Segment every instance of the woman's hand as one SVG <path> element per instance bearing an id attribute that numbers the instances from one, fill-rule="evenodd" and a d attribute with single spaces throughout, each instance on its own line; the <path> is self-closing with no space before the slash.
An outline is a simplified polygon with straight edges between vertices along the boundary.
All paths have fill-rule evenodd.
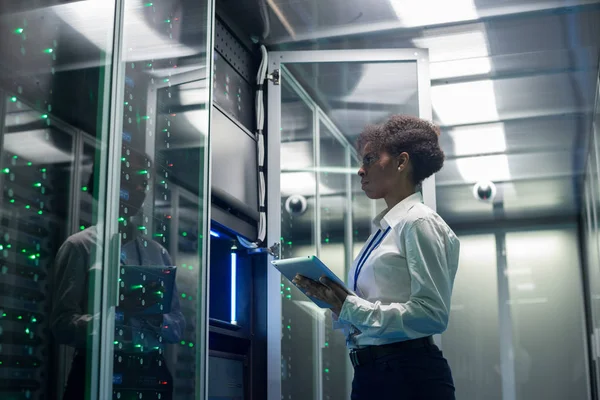
<path id="1" fill-rule="evenodd" d="M 298 274 L 297 274 L 292 282 L 300 288 L 305 290 L 307 296 L 313 297 L 329 304 L 331 309 L 335 314 L 340 315 L 342 307 L 349 293 L 341 286 L 324 276 L 320 278 L 319 282 L 313 280 Z"/>

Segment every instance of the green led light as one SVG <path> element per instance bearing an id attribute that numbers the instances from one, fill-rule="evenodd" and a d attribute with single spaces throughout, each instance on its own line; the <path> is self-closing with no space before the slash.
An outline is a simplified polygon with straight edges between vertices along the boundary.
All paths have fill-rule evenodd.
<path id="1" fill-rule="evenodd" d="M 327 342 L 325 342 L 325 347 L 328 347 L 329 345 L 329 343 Z"/>
<path id="2" fill-rule="evenodd" d="M 47 171 L 46 168 L 42 168 L 41 171 L 41 172 L 45 173 Z"/>
<path id="3" fill-rule="evenodd" d="M 31 322 L 35 323 L 36 321 L 37 323 L 37 319 L 34 317 L 32 317 L 31 320 Z"/>
<path id="4" fill-rule="evenodd" d="M 291 295 L 288 294 L 286 297 L 287 299 L 291 299 Z"/>
<path id="5" fill-rule="evenodd" d="M 48 48 L 43 51 L 43 52 L 47 54 L 53 53 L 53 49 L 52 48 Z"/>
<path id="6" fill-rule="evenodd" d="M 22 253 L 26 253 L 26 249 L 22 249 L 21 251 Z"/>
<path id="7" fill-rule="evenodd" d="M 2 317 L 6 317 L 8 315 L 5 313 L 3 313 Z"/>
<path id="8" fill-rule="evenodd" d="M 291 288 L 289 287 L 288 286 L 287 291 L 291 291 Z"/>
<path id="9" fill-rule="evenodd" d="M 143 116 L 142 119 L 146 120 L 150 119 L 150 116 Z"/>
<path id="10" fill-rule="evenodd" d="M 187 232 L 183 232 L 182 235 L 182 236 L 187 237 L 188 233 L 187 235 Z"/>
<path id="11" fill-rule="evenodd" d="M 32 162 L 28 162 L 27 164 L 28 166 L 32 166 Z"/>
<path id="12" fill-rule="evenodd" d="M 140 284 L 139 285 L 135 285 L 131 286 L 132 291 L 133 290 L 140 289 L 144 286 Z"/>
<path id="13" fill-rule="evenodd" d="M 128 102 L 124 102 L 124 105 L 128 105 L 129 103 Z"/>
<path id="14" fill-rule="evenodd" d="M 182 344 L 180 345 L 184 345 L 187 343 L 184 341 L 179 342 Z"/>
<path id="15" fill-rule="evenodd" d="M 48 117 L 48 115 L 46 114 L 42 114 L 41 117 L 43 119 L 47 119 Z"/>
<path id="16" fill-rule="evenodd" d="M 120 343 L 117 341 L 112 342 L 115 344 L 113 345 L 116 345 Z"/>
<path id="17" fill-rule="evenodd" d="M 329 243 L 330 239 L 328 238 L 326 238 L 325 241 L 327 243 Z"/>
<path id="18" fill-rule="evenodd" d="M 282 282 L 281 285 L 281 287 L 284 287 L 285 286 Z"/>
<path id="19" fill-rule="evenodd" d="M 166 132 L 169 130 L 166 128 L 161 131 Z"/>
<path id="20" fill-rule="evenodd" d="M 38 215 L 43 215 L 43 211 L 41 210 L 39 210 L 38 213 Z"/>
<path id="21" fill-rule="evenodd" d="M 288 241 L 287 243 L 288 245 L 292 245 L 292 241 Z"/>
<path id="22" fill-rule="evenodd" d="M 88 191 L 88 187 L 86 186 L 84 186 L 80 189 L 85 192 Z"/>
<path id="23" fill-rule="evenodd" d="M 125 162 L 126 160 L 125 156 L 124 158 L 123 156 L 121 159 L 122 162 Z"/>
<path id="24" fill-rule="evenodd" d="M 146 227 L 144 226 L 138 226 L 138 230 L 146 230 Z"/>
<path id="25" fill-rule="evenodd" d="M 145 6 L 148 7 L 153 6 L 153 3 L 149 2 L 150 3 L 146 3 Z"/>
<path id="26" fill-rule="evenodd" d="M 288 330 L 291 330 L 291 326 L 289 324 L 287 327 Z"/>
<path id="27" fill-rule="evenodd" d="M 10 202 L 11 203 L 15 203 L 15 199 L 11 199 Z"/>
<path id="28" fill-rule="evenodd" d="M 10 169 L 9 168 L 5 168 L 4 170 L 3 168 L 3 171 L 5 174 L 9 174 L 10 173 Z"/>
<path id="29" fill-rule="evenodd" d="M 19 315 L 18 318 L 18 320 L 22 320 L 23 318 L 23 317 Z"/>
<path id="30" fill-rule="evenodd" d="M 136 348 L 140 348 L 143 346 L 140 344 L 135 345 Z"/>
<path id="31" fill-rule="evenodd" d="M 26 334 L 29 334 L 30 333 L 30 329 L 28 328 L 26 328 L 25 331 Z"/>
<path id="32" fill-rule="evenodd" d="M 84 230 L 85 228 L 84 224 L 83 226 L 82 224 L 80 227 L 80 230 Z"/>
<path id="33" fill-rule="evenodd" d="M 36 255 L 31 255 L 30 254 L 29 259 L 34 260 L 36 259 Z"/>
<path id="34" fill-rule="evenodd" d="M 139 171 L 138 172 L 139 175 L 144 175 L 148 173 L 148 170 L 141 170 Z"/>
<path id="35" fill-rule="evenodd" d="M 327 368 L 323 371 L 325 371 L 325 373 L 329 373 L 329 369 Z"/>
<path id="36" fill-rule="evenodd" d="M 163 237 L 164 235 L 160 233 L 157 233 L 153 235 L 156 237 Z"/>
<path id="37" fill-rule="evenodd" d="M 24 31 L 24 29 L 19 27 L 20 28 L 16 28 L 14 31 L 14 33 L 18 34 L 22 34 Z"/>
<path id="38" fill-rule="evenodd" d="M 38 188 L 42 186 L 43 185 L 39 182 L 35 183 L 34 184 L 33 186 L 35 187 L 39 187 Z"/>
<path id="39" fill-rule="evenodd" d="M 184 293 L 182 293 L 181 296 L 182 298 L 186 298 L 188 296 Z"/>
<path id="40" fill-rule="evenodd" d="M 10 101 L 14 103 L 15 102 L 17 102 L 17 97 L 14 96 L 10 98 Z"/>
<path id="41" fill-rule="evenodd" d="M 30 209 L 32 207 L 30 205 L 26 205 L 25 207 L 26 209 Z"/>
<path id="42" fill-rule="evenodd" d="M 190 265 L 188 268 L 190 269 L 188 270 L 193 270 L 193 266 Z"/>
<path id="43" fill-rule="evenodd" d="M 283 291 L 279 291 L 281 292 L 279 293 L 283 295 L 285 293 Z"/>
<path id="44" fill-rule="evenodd" d="M 194 347 L 194 344 L 190 342 L 188 345 L 190 348 Z"/>
<path id="45" fill-rule="evenodd" d="M 167 23 L 170 23 L 171 21 L 172 20 L 168 19 L 164 21 Z M 150 63 L 150 65 L 151 65 L 151 64 Z"/>
<path id="46" fill-rule="evenodd" d="M 119 218 L 118 219 L 119 222 L 123 222 L 126 220 L 122 217 L 121 217 Z"/>
<path id="47" fill-rule="evenodd" d="M 13 159 L 18 159 L 18 157 L 19 156 L 15 155 L 14 154 Z"/>

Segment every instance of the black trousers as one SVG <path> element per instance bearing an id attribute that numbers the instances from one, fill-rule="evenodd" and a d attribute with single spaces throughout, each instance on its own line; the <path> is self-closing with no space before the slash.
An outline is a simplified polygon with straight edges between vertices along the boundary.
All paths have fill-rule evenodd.
<path id="1" fill-rule="evenodd" d="M 370 400 L 375 398 L 381 400 L 455 400 L 455 392 L 453 380 L 450 368 L 442 353 L 437 346 L 433 346 L 400 350 L 396 353 L 382 357 L 371 363 L 355 367 L 355 373 L 352 388 L 351 400 Z"/>
<path id="2" fill-rule="evenodd" d="M 114 375 L 119 376 L 124 388 L 120 389 L 121 384 L 113 384 L 113 394 L 118 390 L 121 394 L 119 400 L 138 399 L 136 392 L 139 390 L 148 389 L 152 392 L 152 388 L 135 385 L 141 381 L 147 381 L 147 378 L 152 378 L 152 383 L 159 382 L 156 393 L 160 392 L 162 400 L 171 400 L 173 391 L 173 378 L 167 367 L 163 356 L 157 353 L 148 353 L 144 355 L 118 352 L 115 352 L 115 359 L 121 357 L 122 362 L 114 364 Z M 84 400 L 88 390 L 86 386 L 87 370 L 86 354 L 82 351 L 77 351 L 73 359 L 71 368 L 63 396 L 63 400 Z M 141 356 L 143 359 L 143 364 L 138 363 Z"/>

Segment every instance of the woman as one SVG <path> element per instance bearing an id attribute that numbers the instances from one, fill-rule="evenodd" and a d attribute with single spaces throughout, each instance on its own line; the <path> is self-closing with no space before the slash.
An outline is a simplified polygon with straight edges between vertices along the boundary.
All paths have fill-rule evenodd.
<path id="1" fill-rule="evenodd" d="M 423 180 L 440 170 L 443 165 L 444 155 L 439 145 L 439 129 L 432 124 L 414 117 L 393 116 L 382 125 L 368 127 L 359 136 L 358 147 L 364 160 L 359 171 L 363 190 L 370 199 L 384 199 L 388 207 L 372 221 L 378 229 L 369 239 L 353 264 L 348 280 L 351 293 L 325 278 L 319 282 L 297 275 L 293 282 L 306 290 L 309 295 L 331 304 L 335 328 L 343 329 L 346 334 L 351 360 L 355 370 L 351 396 L 352 400 L 375 399 L 454 399 L 454 386 L 448 363 L 433 342 L 432 335 L 441 333 L 447 328 L 452 288 L 458 265 L 459 241 L 444 221 L 432 210 L 423 204 L 419 188 Z"/>

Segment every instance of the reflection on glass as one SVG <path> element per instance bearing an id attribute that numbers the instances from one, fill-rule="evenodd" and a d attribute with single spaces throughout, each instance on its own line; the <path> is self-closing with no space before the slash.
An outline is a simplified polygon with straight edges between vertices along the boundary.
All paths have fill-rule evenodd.
<path id="1" fill-rule="evenodd" d="M 124 399 L 194 399 L 198 386 L 196 379 L 199 354 L 195 337 L 202 327 L 197 318 L 200 297 L 202 234 L 204 164 L 208 127 L 205 48 L 207 27 L 206 2 L 161 2 L 145 3 L 125 1 L 124 85 L 119 218 L 121 241 L 119 281 L 110 284 L 118 285 L 119 295 L 115 322 L 113 380 L 113 398 Z"/>
<path id="2" fill-rule="evenodd" d="M 582 291 L 580 282 L 578 233 L 575 225 L 561 228 L 541 231 L 511 232 L 506 234 L 506 248 L 507 272 L 510 294 L 509 304 L 512 318 L 514 363 L 516 382 L 516 398 L 522 400 L 539 396 L 546 399 L 587 398 L 587 374 L 585 358 L 584 334 L 584 319 L 580 295 Z M 556 329 L 556 318 L 559 314 L 561 329 Z M 545 371 L 541 375 L 537 371 Z"/>
<path id="3" fill-rule="evenodd" d="M 313 112 L 290 87 L 286 80 L 283 80 L 281 94 L 282 99 L 281 112 L 281 214 L 282 258 L 287 258 L 316 254 L 315 229 L 314 223 L 316 190 L 315 157 L 313 147 Z M 320 349 L 316 344 L 319 325 L 318 320 L 323 317 L 322 311 L 318 309 L 293 285 L 283 276 L 281 281 L 282 309 L 282 397 L 286 398 L 297 393 L 305 393 L 310 397 L 317 393 L 320 383 L 319 365 Z"/>
<path id="4" fill-rule="evenodd" d="M 500 342 L 498 306 L 498 288 L 496 262 L 496 240 L 494 234 L 483 234 L 481 235 L 464 235 L 460 237 L 461 247 L 459 266 L 454 285 L 449 326 L 442 338 L 443 350 L 450 363 L 457 394 L 466 399 L 502 399 L 502 382 L 500 373 Z"/>
<path id="5" fill-rule="evenodd" d="M 366 125 L 383 122 L 391 115 L 396 114 L 419 115 L 417 84 L 417 62 L 337 62 L 329 63 L 286 64 L 286 66 L 302 86 L 327 114 L 338 129 L 352 142 Z"/>
<path id="6" fill-rule="evenodd" d="M 351 217 L 348 211 L 347 166 L 349 154 L 346 144 L 337 139 L 323 121 L 319 121 L 319 169 L 318 180 L 319 184 L 320 224 L 320 239 L 321 243 L 319 257 L 335 274 L 345 281 L 351 261 L 347 259 L 347 247 L 352 246 L 347 241 L 347 219 Z M 330 322 L 332 313 L 328 310 L 323 326 L 325 333 L 325 342 L 322 348 L 322 397 L 333 400 L 350 398 L 346 387 L 347 375 L 352 373 L 345 362 L 347 357 L 346 338 L 340 331 L 334 331 Z"/>
<path id="7" fill-rule="evenodd" d="M 61 2 L 42 0 L 34 2 L 1 2 L 0 7 L 0 183 L 3 192 L 0 203 L 0 399 L 34 399 L 61 398 L 69 371 L 76 371 L 82 379 L 71 390 L 82 389 L 73 397 L 80 399 L 89 386 L 90 366 L 99 363 L 86 355 L 86 350 L 99 341 L 97 332 L 99 303 L 88 292 L 87 282 L 96 272 L 90 269 L 92 262 L 64 249 L 65 240 L 76 232 L 81 224 L 88 226 L 98 223 L 99 205 L 80 210 L 82 182 L 91 172 L 93 163 L 100 164 L 107 155 L 99 149 L 84 148 L 83 143 L 105 143 L 108 109 L 104 106 L 110 81 L 110 65 L 115 1 L 102 2 L 102 12 L 94 14 L 79 12 L 100 5 L 98 1 Z M 104 45 L 100 48 L 72 24 L 103 28 L 95 31 L 95 38 Z M 71 369 L 74 348 L 79 349 L 80 357 Z M 70 263 L 59 257 L 68 253 L 74 257 Z M 99 250 L 97 243 L 90 243 L 89 252 Z"/>

